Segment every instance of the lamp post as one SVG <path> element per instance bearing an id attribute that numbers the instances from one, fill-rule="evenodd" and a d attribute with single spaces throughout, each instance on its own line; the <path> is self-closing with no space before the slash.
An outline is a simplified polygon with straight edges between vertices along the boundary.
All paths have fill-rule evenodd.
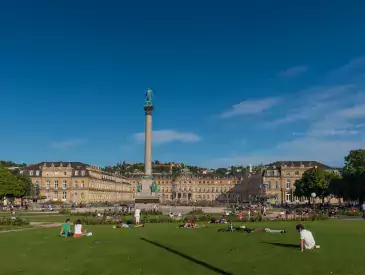
<path id="1" fill-rule="evenodd" d="M 311 193 L 311 197 L 313 198 L 313 206 L 314 216 L 315 214 L 315 203 L 316 193 L 312 192 L 314 193 Z"/>

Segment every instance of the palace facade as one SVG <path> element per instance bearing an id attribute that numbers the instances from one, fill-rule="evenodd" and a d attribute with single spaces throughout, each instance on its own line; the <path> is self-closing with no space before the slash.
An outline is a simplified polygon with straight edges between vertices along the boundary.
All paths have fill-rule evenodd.
<path id="1" fill-rule="evenodd" d="M 241 186 L 242 178 L 234 177 L 221 177 L 210 175 L 195 175 L 188 170 L 190 169 L 184 168 L 176 175 L 166 174 L 154 175 L 154 181 L 158 184 L 159 188 L 158 193 L 161 203 L 179 202 L 182 203 L 197 202 L 201 201 L 210 202 L 218 201 L 225 202 L 233 202 L 242 201 L 243 195 Z M 141 178 L 137 176 L 130 178 L 131 184 L 132 182 L 134 193 L 137 189 L 136 187 Z"/>
<path id="2" fill-rule="evenodd" d="M 134 198 L 132 186 L 127 178 L 119 175 L 103 172 L 100 167 L 92 166 L 79 162 L 43 162 L 22 168 L 20 172 L 30 177 L 34 185 L 38 186 L 40 190 L 40 195 L 45 197 L 44 202 L 49 201 L 60 201 L 68 203 L 110 202 L 132 202 Z"/>
<path id="3" fill-rule="evenodd" d="M 289 202 L 304 202 L 305 198 L 294 197 L 294 192 L 295 188 L 294 184 L 296 180 L 300 179 L 305 171 L 312 168 L 319 168 L 328 172 L 338 173 L 338 170 L 330 167 L 319 162 L 315 161 L 277 161 L 264 168 L 262 174 L 262 194 L 272 198 L 268 200 L 273 203 Z"/>

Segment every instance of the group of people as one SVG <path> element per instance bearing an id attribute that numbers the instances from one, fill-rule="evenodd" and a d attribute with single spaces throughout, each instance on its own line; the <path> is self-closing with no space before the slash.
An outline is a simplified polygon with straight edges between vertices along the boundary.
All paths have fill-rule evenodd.
<path id="1" fill-rule="evenodd" d="M 253 217 L 258 213 L 259 213 L 264 217 L 268 216 L 267 215 L 267 207 L 265 205 L 261 205 L 258 209 L 250 207 L 247 210 L 247 216 L 249 220 Z M 243 219 L 243 213 L 241 209 L 236 216 L 241 220 Z"/>
<path id="2" fill-rule="evenodd" d="M 74 232 L 72 232 L 71 223 L 70 219 L 66 219 L 66 222 L 62 225 L 60 233 L 60 236 L 65 237 L 72 237 L 76 238 L 84 236 L 92 236 L 92 232 L 87 232 L 87 230 L 84 230 L 80 219 L 76 220 L 74 227 Z"/>
<path id="3" fill-rule="evenodd" d="M 279 229 L 279 230 L 272 229 L 268 228 L 255 228 L 257 229 L 249 228 L 245 227 L 247 226 L 242 225 L 238 227 L 234 227 L 232 223 L 229 223 L 227 228 L 225 229 L 221 229 L 223 228 L 218 229 L 218 232 L 245 232 L 249 233 L 258 232 L 277 233 L 286 233 L 286 230 Z"/>
<path id="4" fill-rule="evenodd" d="M 134 211 L 134 219 L 135 223 L 134 225 L 130 223 L 121 223 L 120 225 L 116 225 L 112 227 L 114 228 L 135 228 L 144 227 L 144 224 L 140 224 L 140 219 L 141 211 L 137 206 Z"/>
<path id="5" fill-rule="evenodd" d="M 305 228 L 302 224 L 298 224 L 297 226 L 296 224 L 296 230 L 298 231 L 300 238 L 300 244 L 299 246 L 301 251 L 308 250 L 318 249 L 321 247 L 320 246 L 316 244 L 314 237 L 311 231 L 306 229 Z M 255 228 L 249 228 L 245 226 L 234 227 L 232 223 L 229 223 L 227 228 L 225 229 L 218 229 L 219 232 L 244 232 L 251 233 L 256 232 L 277 233 L 283 234 L 288 232 L 286 230 L 282 229 L 259 228 L 253 229 Z"/>
<path id="6" fill-rule="evenodd" d="M 316 249 L 320 248 L 320 246 L 316 244 L 312 232 L 304 228 L 305 227 L 301 224 L 296 225 L 296 229 L 299 233 L 300 237 L 300 251 Z M 84 230 L 80 219 L 76 220 L 74 227 L 74 232 L 72 232 L 71 223 L 70 219 L 67 219 L 65 223 L 63 224 L 60 232 L 60 236 L 67 237 L 75 237 L 90 236 L 93 234 Z M 249 228 L 242 225 L 238 227 L 234 227 L 230 221 L 227 228 L 217 230 L 220 232 L 245 232 L 250 233 L 257 232 L 276 233 L 283 234 L 288 232 L 283 229 L 259 228 Z M 141 210 L 136 206 L 134 213 L 134 218 L 135 224 L 123 223 L 119 225 L 114 226 L 114 228 L 133 228 L 144 227 L 144 224 L 140 224 L 140 220 Z M 179 228 L 204 228 L 208 226 L 197 226 L 194 220 L 189 220 L 184 223 L 179 225 Z M 212 223 L 228 223 L 223 217 L 221 220 L 216 220 L 210 222 Z M 238 216 L 242 218 L 242 212 L 239 212 Z"/>

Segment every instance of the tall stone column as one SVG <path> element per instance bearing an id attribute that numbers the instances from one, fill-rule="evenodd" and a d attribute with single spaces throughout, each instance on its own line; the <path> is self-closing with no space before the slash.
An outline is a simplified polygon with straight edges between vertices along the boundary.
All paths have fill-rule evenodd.
<path id="1" fill-rule="evenodd" d="M 145 149 L 144 156 L 145 172 L 145 176 L 148 177 L 152 177 L 152 115 L 153 107 L 154 106 L 145 108 Z"/>
<path id="2" fill-rule="evenodd" d="M 151 188 L 154 184 L 153 185 L 152 166 L 152 113 L 154 109 L 152 102 L 152 89 L 149 88 L 146 94 L 146 101 L 144 106 L 145 116 L 145 144 L 144 159 L 145 171 L 144 176 L 141 181 L 141 190 L 137 194 L 137 198 L 136 196 L 135 202 L 139 204 L 152 203 L 158 203 L 159 201 L 158 192 L 152 192 Z"/>

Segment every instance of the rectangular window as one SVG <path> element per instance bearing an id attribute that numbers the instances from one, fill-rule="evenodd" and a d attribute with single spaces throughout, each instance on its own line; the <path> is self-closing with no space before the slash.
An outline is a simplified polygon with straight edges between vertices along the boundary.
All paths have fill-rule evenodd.
<path id="1" fill-rule="evenodd" d="M 288 193 L 286 195 L 286 201 L 291 201 L 291 195 L 292 194 Z"/>
<path id="2" fill-rule="evenodd" d="M 78 189 L 78 183 L 75 183 L 74 186 L 75 189 Z"/>
<path id="3" fill-rule="evenodd" d="M 40 175 L 40 171 L 36 171 L 36 176 L 39 176 Z"/>
<path id="4" fill-rule="evenodd" d="M 290 171 L 288 170 L 286 170 L 286 176 L 290 176 Z"/>
<path id="5" fill-rule="evenodd" d="M 299 171 L 296 170 L 295 172 L 295 176 L 299 176 Z"/>
<path id="6" fill-rule="evenodd" d="M 53 196 L 54 200 L 57 200 L 58 198 L 58 191 L 54 191 L 54 195 Z"/>
<path id="7" fill-rule="evenodd" d="M 74 172 L 75 176 L 78 176 L 79 175 L 79 171 L 75 170 Z"/>
<path id="8" fill-rule="evenodd" d="M 275 189 L 278 189 L 278 182 L 276 180 L 275 185 Z"/>
<path id="9" fill-rule="evenodd" d="M 271 187 L 271 182 L 268 182 L 268 188 L 270 191 Z"/>
<path id="10" fill-rule="evenodd" d="M 50 182 L 48 179 L 46 182 L 46 189 L 50 189 Z"/>
<path id="11" fill-rule="evenodd" d="M 68 181 L 64 180 L 62 182 L 62 188 L 65 189 L 67 188 L 67 182 Z"/>
<path id="12" fill-rule="evenodd" d="M 84 176 L 85 176 L 85 171 L 81 171 L 81 175 Z"/>
<path id="13" fill-rule="evenodd" d="M 62 194 L 62 200 L 66 200 L 67 196 L 67 192 L 65 191 L 63 191 Z"/>
<path id="14" fill-rule="evenodd" d="M 50 198 L 50 194 L 48 190 L 46 193 L 46 200 L 49 200 Z"/>
<path id="15" fill-rule="evenodd" d="M 290 180 L 287 180 L 286 183 L 286 189 L 290 189 L 291 188 L 290 184 Z"/>
<path id="16" fill-rule="evenodd" d="M 58 180 L 55 180 L 54 183 L 54 189 L 58 189 Z"/>
<path id="17" fill-rule="evenodd" d="M 35 182 L 34 180 L 34 185 L 37 186 L 39 185 L 37 184 L 39 184 L 37 180 Z"/>
<path id="18" fill-rule="evenodd" d="M 30 171 L 29 174 L 31 176 L 33 176 L 33 171 Z"/>

